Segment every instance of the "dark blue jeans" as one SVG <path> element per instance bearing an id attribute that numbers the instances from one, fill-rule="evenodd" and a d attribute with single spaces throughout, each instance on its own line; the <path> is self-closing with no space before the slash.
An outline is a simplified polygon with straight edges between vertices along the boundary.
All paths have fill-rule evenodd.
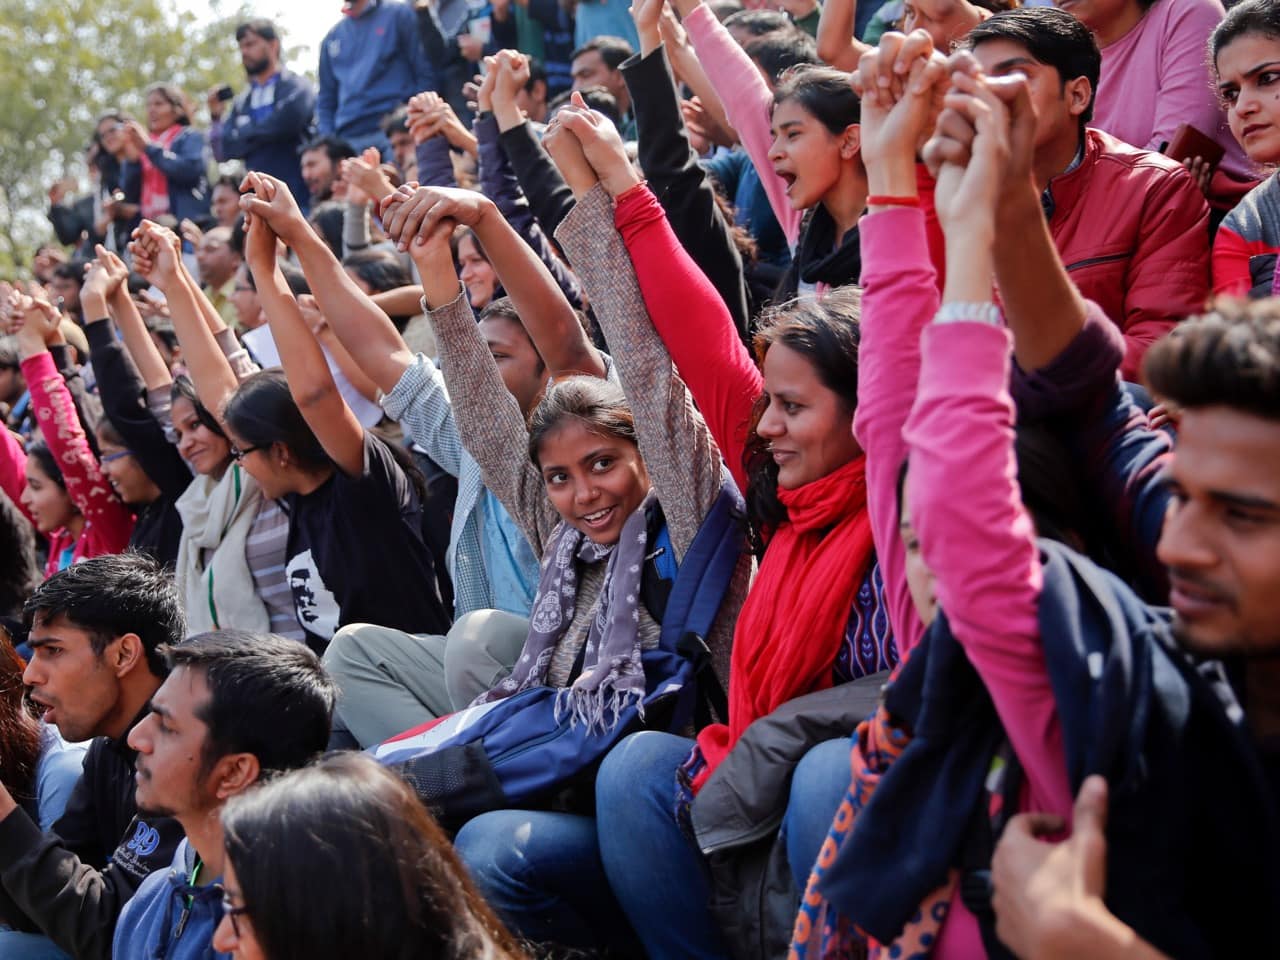
<path id="1" fill-rule="evenodd" d="M 607 756 L 598 775 L 596 789 L 600 856 L 614 893 L 650 957 L 726 958 L 729 951 L 709 910 L 710 878 L 706 858 L 685 836 L 675 820 L 675 771 L 692 750 L 692 740 L 658 732 L 642 732 L 628 737 Z M 850 782 L 848 738 L 815 745 L 796 767 L 782 830 L 797 885 L 801 891 Z"/>
<path id="2" fill-rule="evenodd" d="M 600 858 L 595 820 L 586 816 L 538 811 L 503 810 L 483 814 L 468 822 L 457 834 L 454 846 L 486 899 L 513 930 L 529 940 L 585 949 L 607 946 L 622 948 L 635 943 L 635 937 L 611 892 Z"/>
<path id="3" fill-rule="evenodd" d="M 0 957 L 4 960 L 70 960 L 69 955 L 58 948 L 46 937 L 38 934 L 24 933 L 0 929 Z"/>

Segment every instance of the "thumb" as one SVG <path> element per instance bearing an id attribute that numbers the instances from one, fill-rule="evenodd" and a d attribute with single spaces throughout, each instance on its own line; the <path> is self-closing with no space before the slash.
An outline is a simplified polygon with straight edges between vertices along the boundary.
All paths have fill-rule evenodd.
<path id="1" fill-rule="evenodd" d="M 1103 777 L 1094 775 L 1085 780 L 1077 796 L 1073 814 L 1073 842 L 1079 845 L 1081 854 L 1084 886 L 1087 893 L 1101 897 L 1105 891 L 1106 869 L 1106 831 L 1108 816 L 1108 785 Z"/>
<path id="2" fill-rule="evenodd" d="M 582 109 L 589 109 L 580 91 L 574 90 L 571 95 L 571 102 L 573 105 Z"/>

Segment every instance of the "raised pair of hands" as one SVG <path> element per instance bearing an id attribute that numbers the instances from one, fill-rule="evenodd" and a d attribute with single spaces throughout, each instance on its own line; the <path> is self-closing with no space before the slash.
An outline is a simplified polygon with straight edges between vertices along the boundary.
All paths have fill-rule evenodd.
<path id="1" fill-rule="evenodd" d="M 994 223 L 998 204 L 1021 188 L 1034 191 L 1032 172 L 1036 120 L 1025 78 L 1019 74 L 997 78 L 985 76 L 975 58 L 965 50 L 945 58 L 935 50 L 927 32 L 920 29 L 909 34 L 886 33 L 879 46 L 864 53 L 850 81 L 861 98 L 861 152 L 872 187 L 887 167 L 911 165 L 919 153 L 937 182 L 935 204 L 944 230 L 956 230 Z"/>
<path id="2" fill-rule="evenodd" d="M 587 107 L 579 94 L 575 93 L 570 104 L 559 110 L 549 125 L 542 141 L 576 196 L 581 196 L 600 183 L 615 197 L 641 181 L 627 157 L 621 137 L 608 119 Z M 409 252 L 422 269 L 446 248 L 454 229 L 460 225 L 481 231 L 486 218 L 499 215 L 491 200 L 477 192 L 450 188 L 424 187 L 409 182 L 382 201 L 380 212 L 383 228 L 402 252 Z"/>
<path id="3" fill-rule="evenodd" d="M 0 285 L 0 324 L 5 332 L 15 336 L 21 356 L 28 357 L 45 351 L 49 345 L 64 342 L 60 329 L 62 318 L 61 312 L 33 288 L 27 292 L 6 283 Z"/>
<path id="4" fill-rule="evenodd" d="M 369 147 L 364 150 L 360 156 L 342 160 L 339 166 L 340 182 L 345 185 L 347 202 L 363 205 L 370 202 L 378 203 L 395 189 L 390 177 L 388 169 L 382 162 L 380 151 L 375 147 Z"/>

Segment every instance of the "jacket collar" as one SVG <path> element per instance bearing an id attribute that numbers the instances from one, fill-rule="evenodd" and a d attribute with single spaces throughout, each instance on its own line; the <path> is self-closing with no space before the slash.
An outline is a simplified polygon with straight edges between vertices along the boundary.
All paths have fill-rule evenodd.
<path id="1" fill-rule="evenodd" d="M 1091 136 L 1092 130 L 1086 129 L 1085 134 L 1072 161 L 1063 172 L 1052 178 L 1041 195 L 1041 203 L 1047 221 L 1051 221 L 1058 205 L 1068 199 L 1074 200 L 1084 188 L 1088 180 L 1088 175 L 1097 159 L 1102 146 L 1096 137 Z"/>

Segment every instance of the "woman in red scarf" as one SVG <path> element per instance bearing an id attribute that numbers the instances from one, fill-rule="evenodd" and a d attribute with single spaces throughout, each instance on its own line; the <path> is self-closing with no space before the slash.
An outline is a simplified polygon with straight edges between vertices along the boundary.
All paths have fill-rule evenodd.
<path id="1" fill-rule="evenodd" d="M 141 217 L 174 227 L 183 219 L 194 219 L 208 215 L 207 167 L 204 135 L 191 127 L 186 97 L 177 86 L 160 83 L 148 88 L 146 100 L 147 129 L 135 121 L 125 126 L 127 161 L 122 171 L 127 193 L 140 196 Z M 129 186 L 136 187 L 137 193 L 130 192 Z"/>
<path id="2" fill-rule="evenodd" d="M 657 198 L 642 185 L 616 197 L 615 222 L 630 254 L 648 310 L 747 500 L 752 533 L 763 560 L 736 626 L 730 665 L 727 722 L 706 726 L 694 742 L 667 734 L 646 732 L 631 736 L 604 760 L 597 782 L 597 818 L 602 861 L 618 901 L 650 956 L 718 957 L 730 952 L 707 906 L 710 893 L 707 863 L 688 837 L 687 809 L 752 724 L 798 698 L 893 668 L 898 658 L 888 628 L 866 506 L 865 460 L 851 430 L 857 390 L 858 297 L 850 288 L 781 307 L 759 321 L 754 345 L 759 363 L 753 362 L 716 290 L 675 238 Z M 769 839 L 781 824 L 797 876 L 805 877 L 847 784 L 848 728 L 824 715 L 788 723 L 789 750 L 771 752 L 746 789 L 769 780 L 782 785 L 756 840 Z M 628 163 L 596 116 L 572 109 L 560 115 L 606 187 Z M 554 135 L 547 144 L 573 185 L 574 152 L 559 149 Z M 741 890 L 742 913 L 761 912 L 753 895 Z M 837 713 L 845 707 L 837 693 L 821 709 Z M 738 811 L 756 802 L 742 796 Z"/>

